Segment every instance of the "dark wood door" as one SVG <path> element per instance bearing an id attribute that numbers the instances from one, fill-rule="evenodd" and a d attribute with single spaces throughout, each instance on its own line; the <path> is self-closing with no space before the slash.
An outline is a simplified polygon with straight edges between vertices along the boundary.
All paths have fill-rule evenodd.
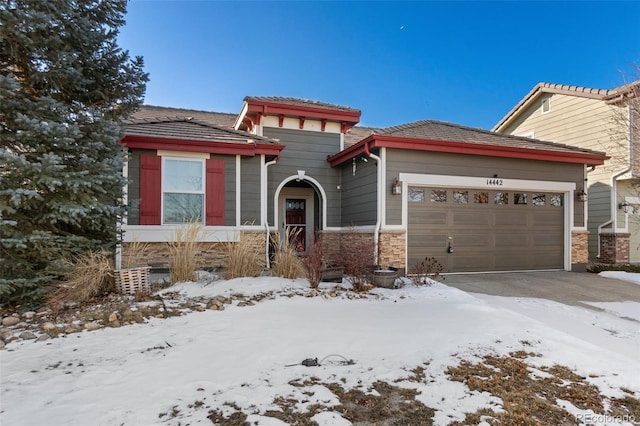
<path id="1" fill-rule="evenodd" d="M 286 218 L 285 229 L 288 234 L 290 243 L 295 248 L 297 252 L 306 252 L 306 199 L 300 199 L 286 198 Z"/>

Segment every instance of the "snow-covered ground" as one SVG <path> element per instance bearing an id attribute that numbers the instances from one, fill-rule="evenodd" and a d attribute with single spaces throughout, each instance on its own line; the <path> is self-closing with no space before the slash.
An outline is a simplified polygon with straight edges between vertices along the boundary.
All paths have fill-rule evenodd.
<path id="1" fill-rule="evenodd" d="M 306 281 L 275 278 L 245 278 L 228 281 L 215 281 L 208 284 L 182 283 L 166 291 L 179 291 L 185 297 L 271 293 L 270 297 L 252 306 L 227 305 L 224 311 L 195 312 L 167 319 L 151 319 L 147 323 L 74 334 L 42 342 L 27 341 L 11 342 L 0 354 L 0 425 L 111 425 L 212 424 L 207 418 L 209 409 L 228 410 L 231 402 L 248 413 L 253 424 L 283 424 L 277 420 L 261 416 L 278 396 L 298 399 L 298 410 L 317 402 L 329 407 L 337 403 L 337 397 L 320 384 L 307 387 L 291 386 L 290 381 L 303 382 L 314 375 L 321 382 L 340 382 L 344 387 L 366 387 L 378 380 L 390 382 L 411 375 L 410 370 L 422 365 L 429 380 L 414 385 L 419 392 L 418 399 L 435 410 L 434 424 L 444 425 L 482 407 L 499 407 L 500 399 L 470 390 L 462 383 L 448 380 L 444 370 L 464 359 L 475 360 L 487 353 L 502 355 L 521 349 L 542 354 L 528 361 L 540 366 L 562 364 L 583 375 L 606 396 L 622 397 L 621 386 L 640 395 L 640 323 L 630 319 L 627 311 L 614 308 L 601 312 L 564 305 L 548 300 L 472 295 L 439 283 L 419 288 L 409 284 L 399 290 L 375 289 L 364 299 L 347 292 L 330 295 L 327 288 L 312 298 Z M 333 353 L 355 361 L 354 365 L 342 365 L 338 356 L 330 357 L 318 367 L 292 366 L 307 358 L 322 358 Z M 319 424 L 351 424 L 330 410 L 315 417 Z"/>

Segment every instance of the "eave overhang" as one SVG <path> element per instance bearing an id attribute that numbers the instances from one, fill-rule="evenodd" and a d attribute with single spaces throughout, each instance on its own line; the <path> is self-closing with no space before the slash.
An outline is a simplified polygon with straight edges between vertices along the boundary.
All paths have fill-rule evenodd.
<path id="1" fill-rule="evenodd" d="M 236 143 L 215 141 L 195 140 L 179 139 L 155 137 L 132 135 L 126 135 L 120 142 L 128 148 L 147 149 L 158 149 L 191 152 L 231 155 L 238 155 L 250 157 L 263 154 L 269 156 L 279 157 L 280 153 L 285 147 L 284 145 L 272 143 Z"/>
<path id="2" fill-rule="evenodd" d="M 482 144 L 476 144 L 464 142 L 459 142 L 380 135 L 372 135 L 342 151 L 327 158 L 332 167 L 338 166 L 360 155 L 369 155 L 370 150 L 382 147 L 420 151 L 437 152 L 508 158 L 584 164 L 591 166 L 603 165 L 608 156 L 599 154 L 579 152 L 565 152 L 561 151 Z"/>

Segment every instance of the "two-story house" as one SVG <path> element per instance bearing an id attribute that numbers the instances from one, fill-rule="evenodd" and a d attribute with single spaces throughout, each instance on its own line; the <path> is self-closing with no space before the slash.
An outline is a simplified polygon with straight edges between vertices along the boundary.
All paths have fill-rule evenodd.
<path id="1" fill-rule="evenodd" d="M 585 179 L 589 207 L 584 213 L 588 218 L 589 246 L 590 260 L 594 262 L 611 263 L 640 263 L 640 136 L 638 132 L 639 124 L 640 80 L 630 84 L 609 90 L 545 83 L 539 83 L 510 111 L 500 121 L 493 130 L 500 133 L 547 140 L 572 146 L 606 152 L 608 157 L 603 166 L 588 170 Z"/>

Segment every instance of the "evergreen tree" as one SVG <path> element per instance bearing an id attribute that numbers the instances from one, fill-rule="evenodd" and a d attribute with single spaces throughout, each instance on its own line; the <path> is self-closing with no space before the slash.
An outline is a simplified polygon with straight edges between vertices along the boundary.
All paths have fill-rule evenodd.
<path id="1" fill-rule="evenodd" d="M 125 181 L 121 174 L 126 154 L 121 144 L 122 122 L 141 104 L 148 78 L 141 57 L 132 58 L 118 47 L 116 41 L 118 30 L 124 23 L 126 0 L 0 0 L 0 305 L 10 303 L 32 303 L 42 296 L 47 285 L 63 272 L 63 260 L 88 250 L 113 249 L 117 241 L 117 221 L 124 214 L 122 198 Z"/>

